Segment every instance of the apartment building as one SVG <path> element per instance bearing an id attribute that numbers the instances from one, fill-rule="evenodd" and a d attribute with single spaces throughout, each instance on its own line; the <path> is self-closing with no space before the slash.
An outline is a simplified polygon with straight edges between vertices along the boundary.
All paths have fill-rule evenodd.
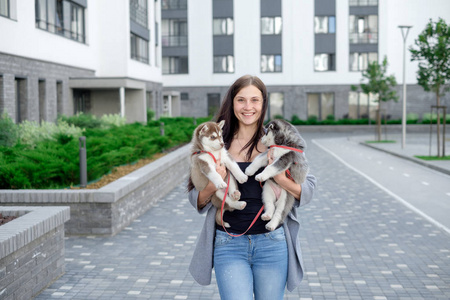
<path id="1" fill-rule="evenodd" d="M 245 73 L 259 76 L 267 84 L 270 100 L 268 117 L 279 115 L 290 120 L 294 115 L 304 120 L 315 115 L 319 120 L 332 115 L 337 119 L 344 118 L 356 119 L 374 115 L 378 105 L 375 98 L 351 89 L 351 85 L 359 85 L 362 78 L 361 73 L 371 61 L 382 61 L 386 56 L 389 64 L 388 72 L 397 78 L 400 101 L 385 104 L 382 112 L 392 118 L 402 118 L 403 39 L 398 25 L 412 25 L 406 41 L 407 47 L 411 46 L 428 21 L 440 17 L 450 22 L 450 0 L 310 0 L 306 1 L 292 0 L 162 0 L 161 13 L 163 92 L 163 107 L 175 107 L 185 116 L 207 116 L 215 113 L 230 84 Z M 428 112 L 435 101 L 434 95 L 417 86 L 416 74 L 418 63 L 410 61 L 410 52 L 406 51 L 407 112 L 418 113 Z M 442 103 L 449 104 L 449 94 Z"/>
<path id="2" fill-rule="evenodd" d="M 159 30 L 161 19 L 161 1 L 155 0 L 0 0 L 0 112 L 7 112 L 17 123 L 24 120 L 37 121 L 55 121 L 60 114 L 71 115 L 80 112 L 90 113 L 99 116 L 106 114 L 120 114 L 126 117 L 127 122 L 143 122 L 147 119 L 146 110 L 151 109 L 161 114 L 162 104 L 161 45 Z"/>

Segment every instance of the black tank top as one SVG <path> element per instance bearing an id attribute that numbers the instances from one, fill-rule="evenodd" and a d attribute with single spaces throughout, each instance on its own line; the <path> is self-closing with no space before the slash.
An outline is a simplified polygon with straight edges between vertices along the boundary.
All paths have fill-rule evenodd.
<path id="1" fill-rule="evenodd" d="M 224 214 L 224 221 L 229 223 L 231 227 L 226 229 L 230 233 L 235 233 L 240 234 L 246 231 L 263 205 L 262 200 L 262 188 L 259 182 L 255 180 L 255 175 L 259 174 L 265 168 L 261 168 L 254 175 L 249 177 L 247 182 L 243 184 L 238 184 L 238 188 L 241 193 L 240 201 L 246 201 L 247 203 L 246 207 L 242 210 L 226 211 Z M 259 234 L 268 232 L 265 226 L 268 222 L 261 219 L 260 215 L 253 226 L 246 234 Z M 238 164 L 243 172 L 250 164 L 250 162 L 239 162 Z M 216 224 L 216 228 L 222 231 L 224 231 L 222 226 Z"/>

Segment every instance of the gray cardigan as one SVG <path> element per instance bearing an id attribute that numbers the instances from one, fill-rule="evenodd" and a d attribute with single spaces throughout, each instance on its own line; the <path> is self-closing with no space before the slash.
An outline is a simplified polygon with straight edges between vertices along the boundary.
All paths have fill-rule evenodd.
<path id="1" fill-rule="evenodd" d="M 300 229 L 300 225 L 297 216 L 297 207 L 305 205 L 311 201 L 316 184 L 316 178 L 312 175 L 308 175 L 305 181 L 302 185 L 301 197 L 300 201 L 295 201 L 295 205 L 283 225 L 285 232 L 288 248 L 288 272 L 287 287 L 288 291 L 294 290 L 300 283 L 303 277 L 302 256 L 298 234 Z M 201 214 L 207 212 L 206 218 L 200 235 L 197 240 L 196 246 L 189 268 L 190 273 L 197 282 L 202 285 L 209 285 L 211 282 L 213 263 L 213 249 L 215 234 L 215 220 L 216 208 L 209 202 L 205 207 L 197 211 Z M 194 189 L 189 192 L 189 199 L 191 204 L 197 209 L 198 190 Z"/>

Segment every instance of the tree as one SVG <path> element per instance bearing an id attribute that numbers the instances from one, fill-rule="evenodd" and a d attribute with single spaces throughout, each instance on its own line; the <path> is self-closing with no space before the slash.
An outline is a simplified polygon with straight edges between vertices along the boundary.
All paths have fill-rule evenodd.
<path id="1" fill-rule="evenodd" d="M 368 95 L 373 94 L 378 96 L 377 123 L 377 136 L 379 142 L 381 139 L 381 103 L 391 101 L 391 100 L 396 101 L 399 99 L 395 90 L 397 83 L 394 75 L 387 76 L 386 74 L 388 65 L 387 59 L 385 56 L 381 65 L 376 61 L 369 63 L 368 68 L 362 72 L 363 79 L 360 85 L 362 91 Z M 366 79 L 368 83 L 363 83 Z"/>
<path id="2" fill-rule="evenodd" d="M 412 55 L 411 61 L 419 61 L 419 68 L 417 72 L 417 76 L 418 84 L 422 86 L 425 91 L 431 91 L 435 93 L 436 97 L 436 106 L 440 106 L 440 97 L 444 95 L 449 88 L 450 76 L 450 26 L 441 17 L 436 23 L 431 19 L 414 43 L 417 48 L 413 46 L 409 49 Z M 440 151 L 440 117 L 438 108 L 437 113 L 437 140 L 438 156 L 441 156 Z"/>

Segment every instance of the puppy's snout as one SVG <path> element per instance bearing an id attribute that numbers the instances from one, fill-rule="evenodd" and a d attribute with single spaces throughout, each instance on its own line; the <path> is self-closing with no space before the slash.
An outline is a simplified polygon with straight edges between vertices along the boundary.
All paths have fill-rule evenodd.
<path id="1" fill-rule="evenodd" d="M 223 141 L 222 143 L 221 141 L 220 146 L 223 147 L 224 145 Z"/>

